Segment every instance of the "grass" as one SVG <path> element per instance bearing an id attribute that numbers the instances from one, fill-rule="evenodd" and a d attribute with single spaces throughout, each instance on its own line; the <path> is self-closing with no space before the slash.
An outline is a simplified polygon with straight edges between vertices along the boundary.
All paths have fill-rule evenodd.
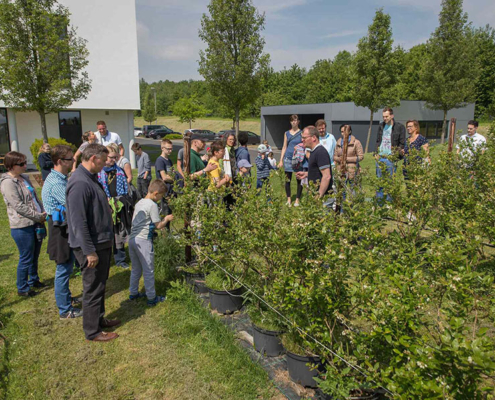
<path id="1" fill-rule="evenodd" d="M 229 130 L 232 126 L 232 119 L 224 119 L 216 117 L 211 117 L 209 118 L 198 118 L 191 124 L 192 128 L 205 129 L 217 132 L 221 130 Z M 190 128 L 188 123 L 182 123 L 178 121 L 178 117 L 172 116 L 158 116 L 156 124 L 154 120 L 153 124 L 164 125 L 173 130 L 181 133 Z M 240 121 L 240 130 L 245 130 L 260 134 L 260 126 L 261 128 L 260 118 L 251 118 Z M 143 117 L 134 117 L 134 126 L 141 127 L 149 123 L 144 121 Z"/>
<path id="2" fill-rule="evenodd" d="M 42 279 L 49 286 L 34 298 L 17 297 L 15 284 L 18 252 L 10 234 L 5 205 L 0 203 L 0 234 L 3 239 L 0 244 L 0 291 L 3 295 L 0 312 L 3 327 L 0 331 L 8 340 L 1 347 L 3 352 L 0 367 L 0 398 L 11 399 L 161 399 L 218 399 L 243 399 L 272 398 L 277 395 L 265 372 L 238 346 L 232 333 L 215 317 L 202 307 L 190 293 L 180 288 L 169 291 L 168 296 L 174 298 L 153 308 L 148 308 L 144 300 L 135 303 L 127 300 L 130 272 L 112 266 L 106 290 L 106 313 L 108 318 L 118 318 L 124 322 L 116 330 L 120 336 L 116 341 L 103 344 L 85 342 L 80 319 L 60 321 L 54 297 L 53 284 L 56 264 L 48 259 L 45 239 L 40 257 L 39 272 Z M 70 284 L 73 295 L 82 295 L 81 277 L 74 277 Z M 157 282 L 158 289 L 168 286 L 168 282 Z"/>

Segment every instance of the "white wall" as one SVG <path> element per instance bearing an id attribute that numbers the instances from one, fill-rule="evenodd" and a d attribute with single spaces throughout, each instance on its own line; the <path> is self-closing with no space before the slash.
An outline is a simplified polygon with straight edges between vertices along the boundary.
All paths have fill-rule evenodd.
<path id="1" fill-rule="evenodd" d="M 133 111 L 121 110 L 110 110 L 108 116 L 104 110 L 81 110 L 82 133 L 89 130 L 96 131 L 96 122 L 99 120 L 104 120 L 109 130 L 118 133 L 122 140 L 126 153 L 126 157 L 129 158 L 129 153 L 130 141 L 133 140 L 133 130 L 131 130 L 129 121 Z M 31 112 L 15 112 L 15 118 L 19 151 L 27 156 L 28 163 L 33 164 L 30 148 L 35 139 L 41 138 L 41 126 L 40 119 L 37 113 Z M 46 117 L 48 137 L 60 138 L 58 120 L 58 114 L 50 114 Z M 9 126 L 12 122 L 9 115 Z"/>
<path id="2" fill-rule="evenodd" d="M 87 71 L 92 82 L 92 89 L 87 98 L 73 104 L 68 109 L 140 110 L 138 58 L 135 0 L 59 0 L 60 3 L 69 8 L 71 15 L 71 24 L 77 28 L 77 35 L 88 41 L 86 45 L 89 52 Z M 0 102 L 0 107 L 4 107 L 4 103 Z"/>

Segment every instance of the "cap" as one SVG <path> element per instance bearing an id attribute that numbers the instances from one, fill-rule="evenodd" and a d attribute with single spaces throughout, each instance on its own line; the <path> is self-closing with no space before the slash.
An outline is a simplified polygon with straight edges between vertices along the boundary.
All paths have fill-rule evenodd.
<path id="1" fill-rule="evenodd" d="M 191 140 L 196 140 L 207 141 L 205 140 L 207 139 L 202 136 L 198 134 L 194 134 L 191 136 Z"/>
<path id="2" fill-rule="evenodd" d="M 252 166 L 247 160 L 243 159 L 237 163 L 237 167 L 240 168 L 251 168 Z"/>
<path id="3" fill-rule="evenodd" d="M 263 153 L 269 152 L 268 151 L 267 146 L 263 144 L 260 144 L 258 147 L 258 152 Z"/>

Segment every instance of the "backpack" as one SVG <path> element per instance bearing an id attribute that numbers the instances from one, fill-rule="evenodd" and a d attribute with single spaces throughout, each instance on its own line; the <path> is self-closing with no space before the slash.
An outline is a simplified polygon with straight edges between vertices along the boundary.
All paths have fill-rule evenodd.
<path id="1" fill-rule="evenodd" d="M 294 147 L 294 152 L 292 158 L 292 167 L 293 171 L 297 172 L 302 170 L 302 165 L 304 161 L 305 157 L 305 149 L 302 143 L 300 143 Z"/>

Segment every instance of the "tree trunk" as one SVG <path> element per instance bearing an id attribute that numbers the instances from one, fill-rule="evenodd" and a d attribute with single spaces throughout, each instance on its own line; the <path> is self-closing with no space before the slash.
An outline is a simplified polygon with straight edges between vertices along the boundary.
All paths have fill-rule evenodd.
<path id="1" fill-rule="evenodd" d="M 444 110 L 443 123 L 442 127 L 441 144 L 444 144 L 446 131 L 447 123 L 446 125 L 447 115 L 447 110 Z"/>
<path id="2" fill-rule="evenodd" d="M 192 127 L 192 122 L 193 121 L 189 120 L 189 127 L 190 125 L 189 129 L 193 128 Z"/>
<path id="3" fill-rule="evenodd" d="M 373 111 L 371 111 L 370 114 L 370 123 L 367 138 L 366 142 L 365 151 L 363 152 L 367 153 L 368 151 L 371 134 L 373 121 Z"/>
<path id="4" fill-rule="evenodd" d="M 40 117 L 41 123 L 41 128 L 43 141 L 44 143 L 48 143 L 47 131 L 46 126 L 46 116 L 44 112 L 45 111 L 38 111 Z"/>
<path id="5" fill-rule="evenodd" d="M 237 138 L 239 131 L 239 118 L 240 112 L 239 108 L 236 108 L 235 113 L 235 122 L 236 138 Z"/>

